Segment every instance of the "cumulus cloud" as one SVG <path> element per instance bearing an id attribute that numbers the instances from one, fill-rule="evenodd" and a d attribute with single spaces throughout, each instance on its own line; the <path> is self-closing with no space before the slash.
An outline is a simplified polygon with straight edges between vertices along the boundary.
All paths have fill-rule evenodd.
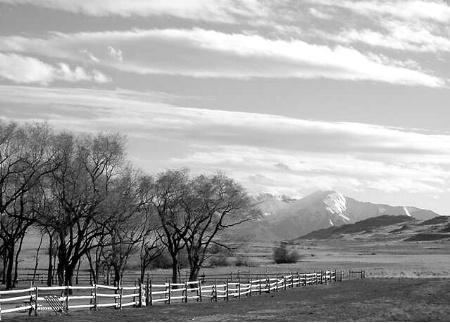
<path id="1" fill-rule="evenodd" d="M 261 77 L 282 78 L 328 78 L 338 80 L 365 80 L 407 85 L 418 85 L 432 87 L 442 87 L 446 85 L 445 80 L 422 71 L 418 68 L 402 66 L 393 61 L 378 59 L 376 54 L 367 55 L 355 49 L 342 46 L 331 47 L 313 44 L 300 40 L 271 40 L 258 35 L 232 34 L 197 28 L 192 30 L 182 29 L 163 29 L 68 34 L 56 34 L 46 39 L 32 39 L 21 37 L 0 37 L 0 45 L 11 51 L 29 51 L 61 58 L 80 59 L 80 53 L 74 49 L 82 46 L 86 48 L 95 48 L 112 43 L 132 49 L 137 46 L 139 50 L 131 50 L 127 55 L 127 62 L 118 62 L 120 51 L 110 47 L 110 55 L 115 55 L 116 59 L 103 60 L 100 64 L 128 72 L 147 74 L 181 75 L 199 77 L 249 78 Z"/>
<path id="2" fill-rule="evenodd" d="M 64 63 L 60 63 L 55 66 L 45 63 L 35 58 L 12 54 L 6 54 L 0 53 L 0 77 L 16 83 L 37 83 L 46 85 L 57 80 L 69 82 L 75 82 L 86 81 L 100 83 L 105 83 L 110 82 L 110 78 L 99 71 L 95 70 L 90 73 L 78 66 L 72 69 L 70 66 Z"/>

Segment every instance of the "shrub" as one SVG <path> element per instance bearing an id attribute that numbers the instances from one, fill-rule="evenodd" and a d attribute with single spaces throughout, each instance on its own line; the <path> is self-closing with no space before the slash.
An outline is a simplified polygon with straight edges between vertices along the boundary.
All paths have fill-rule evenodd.
<path id="1" fill-rule="evenodd" d="M 219 266 L 225 267 L 229 265 L 228 256 L 225 254 L 219 254 L 210 258 L 210 266 L 214 266 L 221 267 Z"/>
<path id="2" fill-rule="evenodd" d="M 241 267 L 242 266 L 248 266 L 247 259 L 246 259 L 243 257 L 242 256 L 238 256 L 236 259 L 235 266 Z"/>
<path id="3" fill-rule="evenodd" d="M 273 258 L 274 262 L 278 264 L 287 263 L 295 263 L 297 262 L 299 258 L 299 254 L 294 250 L 290 252 L 286 249 L 286 244 L 282 243 L 279 247 L 274 247 Z"/>

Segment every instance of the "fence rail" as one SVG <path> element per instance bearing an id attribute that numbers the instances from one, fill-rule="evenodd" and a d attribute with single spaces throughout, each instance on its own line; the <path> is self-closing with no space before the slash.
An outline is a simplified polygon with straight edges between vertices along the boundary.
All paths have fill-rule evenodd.
<path id="1" fill-rule="evenodd" d="M 218 283 L 205 283 L 201 281 L 189 281 L 182 283 L 153 283 L 149 279 L 145 284 L 141 283 L 131 286 L 111 286 L 99 284 L 88 286 L 33 286 L 27 289 L 4 291 L 0 291 L 0 321 L 3 314 L 19 312 L 23 312 L 37 316 L 39 312 L 52 310 L 52 306 L 47 301 L 50 297 L 60 303 L 65 312 L 75 309 L 90 309 L 95 310 L 105 307 L 110 307 L 118 309 L 129 306 L 141 307 L 162 304 L 171 304 L 177 302 L 194 302 L 228 300 L 232 298 L 240 298 L 250 296 L 255 294 L 270 293 L 297 287 L 318 284 L 325 284 L 344 280 L 344 271 L 328 270 L 314 273 L 293 273 L 271 277 L 263 276 L 245 280 L 239 277 L 238 281 L 229 281 Z M 352 276 L 359 272 L 361 278 L 364 278 L 363 271 L 352 271 Z"/>

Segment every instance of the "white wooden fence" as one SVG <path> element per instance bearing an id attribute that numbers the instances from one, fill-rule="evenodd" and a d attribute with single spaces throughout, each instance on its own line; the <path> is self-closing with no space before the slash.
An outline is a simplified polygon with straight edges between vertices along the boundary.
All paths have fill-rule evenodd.
<path id="1" fill-rule="evenodd" d="M 150 305 L 156 305 L 160 303 L 169 304 L 176 302 L 200 302 L 205 300 L 214 301 L 245 297 L 255 294 L 269 293 L 296 287 L 318 284 L 324 284 L 342 280 L 342 272 L 330 271 L 323 271 L 319 273 L 297 273 L 274 278 L 251 279 L 246 282 L 225 282 L 206 285 L 198 281 L 179 283 L 165 283 L 153 284 L 150 280 L 145 284 L 139 284 L 135 286 L 110 286 L 97 284 L 90 286 L 58 286 L 52 287 L 34 286 L 26 289 L 5 291 L 0 291 L 0 321 L 3 314 L 19 312 L 26 312 L 30 315 L 37 315 L 41 311 L 49 311 L 53 310 L 45 300 L 45 296 L 56 295 L 63 308 L 68 311 L 75 309 L 89 309 L 96 310 L 103 307 L 110 307 L 120 309 L 127 306 L 133 306 L 138 307 Z"/>

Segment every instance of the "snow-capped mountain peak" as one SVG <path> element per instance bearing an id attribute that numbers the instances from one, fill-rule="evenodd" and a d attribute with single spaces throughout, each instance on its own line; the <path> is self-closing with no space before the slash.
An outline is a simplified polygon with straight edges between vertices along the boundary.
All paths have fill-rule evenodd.
<path id="1" fill-rule="evenodd" d="M 332 192 L 327 195 L 323 201 L 323 202 L 326 206 L 327 211 L 328 211 L 333 214 L 343 214 L 346 210 L 347 209 L 345 197 L 340 193 L 338 192 Z"/>

